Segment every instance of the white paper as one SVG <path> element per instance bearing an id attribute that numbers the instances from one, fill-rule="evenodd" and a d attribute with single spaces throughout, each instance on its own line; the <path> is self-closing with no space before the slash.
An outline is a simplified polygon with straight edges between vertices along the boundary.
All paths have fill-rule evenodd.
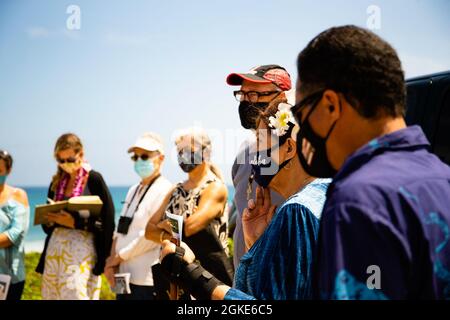
<path id="1" fill-rule="evenodd" d="M 10 284 L 11 280 L 11 276 L 4 274 L 0 274 L 0 300 L 6 300 Z"/>
<path id="2" fill-rule="evenodd" d="M 113 292 L 117 294 L 129 294 L 131 293 L 130 284 L 130 278 L 131 274 L 129 273 L 119 273 L 121 274 L 116 274 L 114 275 L 115 281 L 115 285 L 112 289 Z"/>
<path id="3" fill-rule="evenodd" d="M 174 214 L 171 213 L 166 211 L 166 216 L 169 220 L 172 226 L 172 235 L 173 237 L 181 242 L 182 241 L 182 237 L 183 231 L 182 233 L 183 227 L 183 216 Z"/>

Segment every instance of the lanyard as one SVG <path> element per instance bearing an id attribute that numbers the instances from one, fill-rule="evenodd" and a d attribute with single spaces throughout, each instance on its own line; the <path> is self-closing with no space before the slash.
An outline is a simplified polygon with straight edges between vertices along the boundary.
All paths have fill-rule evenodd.
<path id="1" fill-rule="evenodd" d="M 137 204 L 133 213 L 131 217 L 133 217 L 135 213 L 138 209 L 146 194 L 153 184 L 160 176 L 160 175 L 154 178 L 152 182 L 148 185 L 142 196 L 140 198 L 138 204 Z M 126 217 L 128 212 L 129 208 L 133 202 L 140 188 L 138 186 L 135 191 L 129 203 L 128 203 L 126 211 L 124 216 Z"/>

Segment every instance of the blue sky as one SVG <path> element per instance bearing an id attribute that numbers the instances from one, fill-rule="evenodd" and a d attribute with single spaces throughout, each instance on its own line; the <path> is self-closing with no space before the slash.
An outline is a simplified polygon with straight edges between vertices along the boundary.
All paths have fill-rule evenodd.
<path id="1" fill-rule="evenodd" d="M 86 148 L 86 156 L 96 170 L 101 172 L 109 185 L 129 185 L 137 180 L 126 150 L 143 131 L 153 131 L 161 134 L 168 150 L 164 173 L 173 183 L 184 177 L 173 156 L 173 130 L 195 125 L 203 126 L 213 134 L 213 157 L 224 172 L 227 182 L 231 181 L 230 168 L 240 142 L 247 133 L 240 128 L 236 102 L 231 94 L 233 89 L 225 84 L 225 76 L 232 71 L 245 71 L 256 65 L 276 63 L 285 66 L 295 79 L 295 59 L 300 50 L 318 33 L 331 26 L 347 24 L 366 26 L 368 5 L 376 5 L 380 8 L 381 29 L 375 31 L 398 49 L 407 77 L 450 69 L 450 2 L 445 0 L 345 1 L 267 1 L 263 0 L 237 1 L 120 1 L 80 0 L 64 1 L 45 0 L 39 1 L 4 0 L 0 2 L 0 147 L 10 151 L 15 159 L 15 167 L 9 183 L 17 185 L 47 185 L 56 167 L 52 154 L 53 145 L 59 135 L 68 131 L 75 132 L 82 138 Z M 81 8 L 81 30 L 71 31 L 66 28 L 67 8 L 71 3 Z"/>

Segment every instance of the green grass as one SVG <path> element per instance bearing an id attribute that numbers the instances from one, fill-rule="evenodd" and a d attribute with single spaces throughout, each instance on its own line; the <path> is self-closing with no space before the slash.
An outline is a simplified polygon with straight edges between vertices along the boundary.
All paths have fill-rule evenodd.
<path id="1" fill-rule="evenodd" d="M 228 238 L 228 245 L 229 253 L 230 257 L 233 257 L 234 247 L 234 243 L 232 238 Z"/>
<path id="2" fill-rule="evenodd" d="M 26 279 L 24 290 L 22 297 L 23 300 L 41 300 L 41 275 L 34 271 L 39 261 L 40 253 L 28 253 L 25 257 Z M 102 283 L 100 297 L 101 300 L 115 300 L 115 294 L 111 291 L 107 282 L 106 278 L 102 274 Z"/>
<path id="3" fill-rule="evenodd" d="M 40 287 L 41 281 L 41 275 L 34 271 L 39 261 L 40 253 L 30 253 L 25 256 L 26 280 L 24 290 L 22 297 L 23 300 L 42 300 Z"/>
<path id="4" fill-rule="evenodd" d="M 23 300 L 42 300 L 41 293 L 41 275 L 34 271 L 39 261 L 40 253 L 28 253 L 25 257 L 26 279 L 24 290 L 22 297 Z M 102 283 L 100 297 L 101 300 L 115 300 L 115 294 L 111 290 L 104 275 L 102 275 Z M 228 246 L 231 257 L 233 252 L 233 241 L 230 237 L 228 240 Z"/>

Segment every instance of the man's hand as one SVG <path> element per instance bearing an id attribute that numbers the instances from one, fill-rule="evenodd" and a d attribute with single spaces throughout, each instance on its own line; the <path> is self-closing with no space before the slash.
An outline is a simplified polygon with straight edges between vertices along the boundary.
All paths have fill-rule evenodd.
<path id="1" fill-rule="evenodd" d="M 164 240 L 162 243 L 162 248 L 160 256 L 160 261 L 162 261 L 165 256 L 171 253 L 175 253 L 176 247 L 176 245 L 168 240 Z M 182 241 L 180 245 L 184 250 L 185 248 L 185 253 L 183 257 L 183 258 L 187 263 L 191 263 L 195 261 L 195 255 L 189 247 L 183 242 Z"/>
<path id="2" fill-rule="evenodd" d="M 248 203 L 248 207 L 243 211 L 242 220 L 244 238 L 247 250 L 255 243 L 264 232 L 271 220 L 276 209 L 276 206 L 271 205 L 271 197 L 269 188 L 256 187 L 256 203 L 252 198 Z"/>
<path id="3" fill-rule="evenodd" d="M 59 213 L 51 212 L 47 213 L 46 217 L 47 217 L 48 222 L 52 223 L 52 222 L 62 226 L 64 226 L 68 228 L 75 228 L 75 221 L 72 215 L 69 213 L 63 210 L 62 209 Z"/>

